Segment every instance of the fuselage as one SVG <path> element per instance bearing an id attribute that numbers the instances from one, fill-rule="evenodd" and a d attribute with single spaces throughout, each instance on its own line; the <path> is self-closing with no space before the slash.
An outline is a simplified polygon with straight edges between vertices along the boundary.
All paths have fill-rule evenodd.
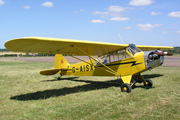
<path id="1" fill-rule="evenodd" d="M 158 66 L 163 64 L 164 58 L 164 56 L 160 56 L 153 54 L 153 51 L 148 51 L 144 52 L 138 49 L 139 48 L 133 48 L 135 47 L 134 45 L 124 50 L 116 51 L 112 53 L 107 54 L 102 56 L 96 57 L 96 60 L 91 59 L 91 60 L 86 61 L 70 65 L 67 66 L 68 69 L 66 71 L 62 71 L 61 74 L 65 75 L 78 76 L 126 76 L 135 74 L 140 73 Z M 153 56 L 154 57 L 150 58 L 152 54 Z"/>

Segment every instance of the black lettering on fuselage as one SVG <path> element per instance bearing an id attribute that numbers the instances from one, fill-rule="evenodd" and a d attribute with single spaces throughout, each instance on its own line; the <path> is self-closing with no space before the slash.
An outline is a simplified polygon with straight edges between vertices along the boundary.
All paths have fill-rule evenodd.
<path id="1" fill-rule="evenodd" d="M 84 72 L 93 71 L 93 65 L 92 64 L 90 65 L 86 64 L 88 65 L 83 65 L 78 68 L 76 68 L 76 70 L 80 70 L 80 72 Z"/>
<path id="2" fill-rule="evenodd" d="M 85 64 L 83 67 L 84 72 L 83 70 L 84 73 L 85 71 Z"/>
<path id="3" fill-rule="evenodd" d="M 93 71 L 93 65 L 91 63 L 90 67 L 91 65 L 91 70 L 89 71 Z"/>
<path id="4" fill-rule="evenodd" d="M 86 65 L 86 71 L 89 71 L 89 65 Z"/>
<path id="5" fill-rule="evenodd" d="M 75 67 L 73 67 L 72 70 L 73 73 L 75 73 Z"/>
<path id="6" fill-rule="evenodd" d="M 82 67 L 81 65 L 80 68 L 80 72 L 83 72 Z"/>

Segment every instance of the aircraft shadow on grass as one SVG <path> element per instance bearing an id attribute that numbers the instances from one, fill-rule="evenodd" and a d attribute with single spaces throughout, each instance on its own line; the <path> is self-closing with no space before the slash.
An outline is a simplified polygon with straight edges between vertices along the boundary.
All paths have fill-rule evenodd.
<path id="1" fill-rule="evenodd" d="M 35 92 L 31 93 L 24 94 L 11 97 L 10 99 L 13 100 L 25 101 L 32 100 L 40 100 L 47 99 L 53 97 L 64 96 L 70 94 L 81 92 L 84 92 L 89 91 L 102 89 L 112 87 L 120 87 L 122 83 L 121 80 L 117 79 L 118 80 L 112 80 L 100 82 L 100 81 L 81 80 L 77 80 L 75 79 L 79 77 L 70 77 L 66 78 L 62 78 L 59 80 L 55 79 L 51 80 L 45 80 L 41 82 L 51 82 L 55 81 L 68 80 L 76 82 L 83 82 L 87 83 L 87 84 L 79 86 L 71 87 L 67 88 L 55 89 L 40 91 Z M 158 74 L 153 74 L 151 75 L 144 75 L 142 76 L 146 79 L 149 78 L 153 78 L 162 76 L 164 75 Z M 141 85 L 133 88 L 142 88 L 146 89 L 155 88 L 153 87 L 149 87 Z"/>

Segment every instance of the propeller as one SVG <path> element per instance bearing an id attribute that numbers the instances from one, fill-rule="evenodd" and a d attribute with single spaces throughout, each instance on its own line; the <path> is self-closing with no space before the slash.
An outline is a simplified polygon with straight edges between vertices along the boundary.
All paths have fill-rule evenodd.
<path id="1" fill-rule="evenodd" d="M 167 55 L 168 56 L 172 56 L 173 54 L 174 53 L 168 52 L 163 51 L 165 52 L 162 51 L 155 51 L 152 53 L 154 53 L 161 56 Z"/>

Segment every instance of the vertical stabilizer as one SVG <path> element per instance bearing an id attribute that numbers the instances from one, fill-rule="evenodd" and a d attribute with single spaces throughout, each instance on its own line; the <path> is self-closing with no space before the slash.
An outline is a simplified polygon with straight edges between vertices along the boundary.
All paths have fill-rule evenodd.
<path id="1" fill-rule="evenodd" d="M 67 67 L 69 64 L 62 54 L 56 54 L 55 57 L 55 69 L 63 68 L 67 68 Z"/>

